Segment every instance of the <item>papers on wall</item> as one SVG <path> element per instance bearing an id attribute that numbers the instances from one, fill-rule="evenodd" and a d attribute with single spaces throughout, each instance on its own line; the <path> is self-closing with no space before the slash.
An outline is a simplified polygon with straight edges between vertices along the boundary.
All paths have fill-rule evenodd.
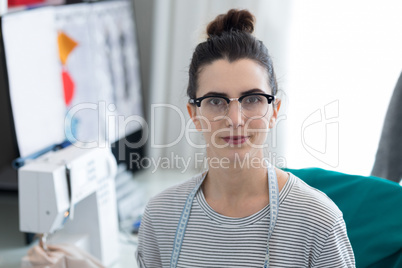
<path id="1" fill-rule="evenodd" d="M 9 79 L 11 101 L 20 155 L 24 157 L 52 144 L 61 142 L 66 138 L 73 142 L 89 143 L 93 146 L 101 146 L 107 142 L 113 142 L 141 128 L 137 122 L 123 124 L 125 119 L 132 115 L 142 116 L 142 101 L 140 91 L 139 67 L 132 11 L 129 1 L 114 1 L 91 4 L 82 4 L 42 8 L 8 15 L 3 18 L 2 28 Z"/>

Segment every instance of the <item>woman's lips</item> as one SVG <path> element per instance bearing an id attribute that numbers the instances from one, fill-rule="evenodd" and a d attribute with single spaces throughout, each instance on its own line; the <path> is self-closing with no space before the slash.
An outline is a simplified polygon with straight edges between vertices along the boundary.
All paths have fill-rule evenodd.
<path id="1" fill-rule="evenodd" d="M 222 137 L 222 139 L 226 142 L 230 144 L 241 144 L 246 142 L 246 140 L 250 137 L 246 136 L 225 136 L 227 137 Z"/>

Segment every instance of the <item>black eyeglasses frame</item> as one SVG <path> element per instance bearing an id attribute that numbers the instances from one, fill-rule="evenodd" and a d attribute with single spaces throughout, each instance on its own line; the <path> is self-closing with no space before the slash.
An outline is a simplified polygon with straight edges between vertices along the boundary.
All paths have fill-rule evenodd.
<path id="1" fill-rule="evenodd" d="M 237 100 L 241 105 L 242 100 L 247 97 L 255 95 L 262 96 L 266 97 L 269 104 L 277 98 L 275 96 L 263 93 L 248 93 L 250 94 L 246 94 L 238 98 L 230 98 L 220 95 L 209 95 L 194 99 L 190 99 L 189 102 L 191 104 L 195 104 L 198 106 L 196 107 L 201 107 L 201 103 L 204 99 L 212 97 L 218 97 L 224 99 L 227 103 L 228 104 L 232 101 Z"/>

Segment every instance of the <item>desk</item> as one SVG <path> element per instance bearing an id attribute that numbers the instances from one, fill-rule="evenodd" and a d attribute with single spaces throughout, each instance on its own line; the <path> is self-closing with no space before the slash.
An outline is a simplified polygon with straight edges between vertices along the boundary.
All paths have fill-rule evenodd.
<path id="1" fill-rule="evenodd" d="M 18 230 L 19 226 L 18 215 L 18 196 L 14 193 L 0 192 L 0 268 L 20 268 L 20 259 L 25 256 L 28 250 L 33 245 L 25 246 L 24 235 Z M 132 177 L 137 181 L 139 186 L 145 194 L 146 198 L 148 199 L 165 189 L 175 184 L 180 183 L 194 175 L 196 173 L 191 171 L 184 173 L 174 170 L 159 170 L 153 174 L 150 170 L 138 171 Z M 128 236 L 120 232 L 119 237 L 120 247 L 119 251 L 120 255 L 120 260 L 109 268 L 116 268 L 137 267 L 134 255 L 136 248 L 134 244 L 127 241 L 128 238 L 135 242 L 137 238 L 133 235 Z"/>

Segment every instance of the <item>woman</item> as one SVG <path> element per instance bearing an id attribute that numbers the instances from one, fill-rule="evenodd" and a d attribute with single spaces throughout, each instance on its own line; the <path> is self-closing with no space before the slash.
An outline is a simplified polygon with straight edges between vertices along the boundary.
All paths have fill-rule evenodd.
<path id="1" fill-rule="evenodd" d="M 220 15 L 207 26 L 208 39 L 196 47 L 190 66 L 188 92 L 190 100 L 186 108 L 197 129 L 203 133 L 207 146 L 207 156 L 209 160 L 209 170 L 163 192 L 151 200 L 146 207 L 140 229 L 138 249 L 136 255 L 139 267 L 331 267 L 354 267 L 354 257 L 341 211 L 324 193 L 310 187 L 293 175 L 275 168 L 264 160 L 263 148 L 268 130 L 274 127 L 281 102 L 276 98 L 277 84 L 271 60 L 265 46 L 252 35 L 254 27 L 254 16 L 245 10 L 231 10 L 226 14 Z"/>

